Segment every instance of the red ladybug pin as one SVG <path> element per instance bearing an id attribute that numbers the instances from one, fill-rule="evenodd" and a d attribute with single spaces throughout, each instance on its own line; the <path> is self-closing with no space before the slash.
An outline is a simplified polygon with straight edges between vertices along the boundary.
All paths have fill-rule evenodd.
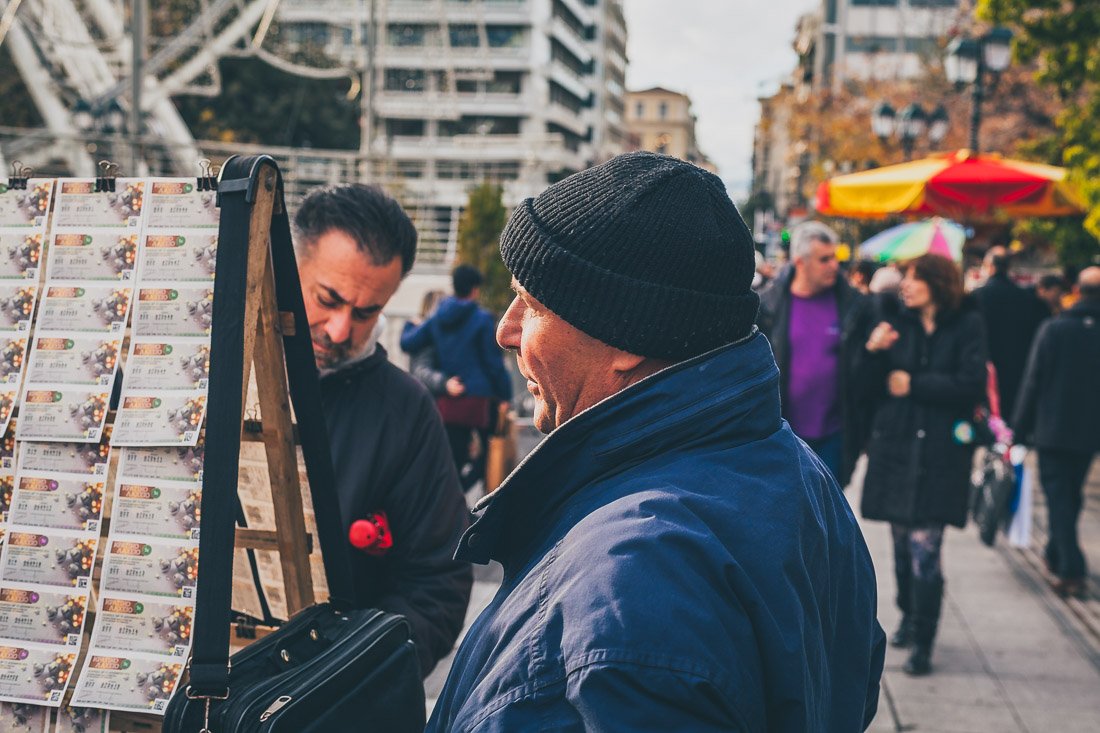
<path id="1" fill-rule="evenodd" d="M 349 541 L 353 547 L 362 550 L 371 555 L 382 555 L 387 553 L 393 545 L 393 539 L 387 516 L 383 511 L 370 514 L 367 518 L 354 521 L 349 528 Z"/>

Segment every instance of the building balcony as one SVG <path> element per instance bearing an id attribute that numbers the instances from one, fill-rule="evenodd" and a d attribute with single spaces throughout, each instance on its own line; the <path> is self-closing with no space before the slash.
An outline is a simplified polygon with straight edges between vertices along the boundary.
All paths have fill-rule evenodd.
<path id="1" fill-rule="evenodd" d="M 385 141 L 377 141 L 379 155 L 383 154 L 395 161 L 408 161 L 434 159 L 452 160 L 499 161 L 512 160 L 527 164 L 533 161 L 550 169 L 559 168 L 584 168 L 584 156 L 579 152 L 567 150 L 563 135 L 544 133 L 539 135 L 461 135 L 449 138 L 424 136 L 416 137 L 395 136 Z"/>
<path id="2" fill-rule="evenodd" d="M 585 26 L 590 27 L 596 24 L 592 12 L 588 6 L 578 0 L 561 0 L 562 4 Z"/>
<path id="3" fill-rule="evenodd" d="M 544 110 L 546 122 L 557 124 L 582 138 L 587 138 L 590 127 L 588 116 L 582 112 L 576 112 L 560 104 L 550 103 Z"/>
<path id="4" fill-rule="evenodd" d="M 526 24 L 530 22 L 530 0 L 481 0 L 477 2 L 462 2 L 455 0 L 389 0 L 386 6 L 385 18 L 387 22 L 418 22 L 437 23 L 444 19 L 456 22 Z M 279 9 L 279 20 L 286 22 L 353 22 L 368 17 L 367 4 L 351 0 L 282 0 Z"/>
<path id="5" fill-rule="evenodd" d="M 441 5 L 446 20 L 456 22 L 525 24 L 530 22 L 530 0 L 475 0 L 471 2 L 461 2 L 454 0 L 389 0 L 386 17 L 388 22 L 437 22 L 442 19 L 440 12 Z"/>
<path id="6" fill-rule="evenodd" d="M 464 68 L 504 70 L 524 70 L 528 68 L 531 50 L 529 45 L 525 44 L 520 46 L 495 48 L 473 47 L 448 48 L 437 45 L 407 46 L 386 45 L 382 49 L 380 64 L 391 67 L 402 67 L 432 69 Z"/>
<path id="7" fill-rule="evenodd" d="M 551 62 L 547 70 L 549 78 L 563 87 L 581 100 L 588 100 L 591 95 L 591 89 L 586 79 L 560 62 Z"/>
<path id="8" fill-rule="evenodd" d="M 457 119 L 463 115 L 493 115 L 513 116 L 526 115 L 530 107 L 527 98 L 521 94 L 479 92 L 467 93 L 423 92 L 425 93 L 384 91 L 377 96 L 376 107 L 379 116 L 390 118 L 434 119 Z"/>
<path id="9" fill-rule="evenodd" d="M 550 35 L 557 40 L 579 60 L 585 64 L 591 64 L 594 58 L 585 41 L 577 36 L 576 32 L 560 18 L 554 18 L 550 25 Z"/>

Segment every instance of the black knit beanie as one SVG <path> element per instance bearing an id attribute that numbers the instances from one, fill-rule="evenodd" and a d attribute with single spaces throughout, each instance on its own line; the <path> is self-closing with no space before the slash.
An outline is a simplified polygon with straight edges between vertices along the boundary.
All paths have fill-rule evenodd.
<path id="1" fill-rule="evenodd" d="M 747 336 L 756 320 L 759 299 L 750 287 L 756 266 L 752 236 L 717 176 L 676 158 L 645 152 L 628 153 L 566 178 L 516 207 L 500 239 L 503 262 L 526 291 L 571 325 L 605 343 L 633 354 L 675 361 L 687 359 Z"/>

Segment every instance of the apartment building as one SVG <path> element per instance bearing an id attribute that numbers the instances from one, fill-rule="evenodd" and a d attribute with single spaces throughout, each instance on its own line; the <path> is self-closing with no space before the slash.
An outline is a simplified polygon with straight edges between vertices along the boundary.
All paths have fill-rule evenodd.
<path id="1" fill-rule="evenodd" d="M 685 94 L 659 87 L 628 92 L 626 96 L 627 118 L 627 128 L 640 149 L 669 155 L 694 163 L 713 172 L 717 169 L 699 149 L 696 138 L 696 116 L 692 110 L 691 99 Z"/>
<path id="2" fill-rule="evenodd" d="M 283 43 L 322 48 L 328 57 L 361 71 L 368 101 L 364 113 L 370 132 L 364 139 L 371 179 L 383 179 L 399 190 L 417 219 L 426 254 L 434 252 L 441 265 L 453 259 L 459 217 L 470 186 L 487 179 L 504 185 L 505 204 L 510 207 L 555 181 L 625 149 L 624 95 L 626 31 L 621 0 L 282 0 L 278 17 Z"/>
<path id="3" fill-rule="evenodd" d="M 838 88 L 846 79 L 867 80 L 899 80 L 920 77 L 932 65 L 940 63 L 942 41 L 972 6 L 971 0 L 823 0 L 816 12 L 800 21 L 795 45 L 803 64 L 804 79 L 815 88 Z"/>

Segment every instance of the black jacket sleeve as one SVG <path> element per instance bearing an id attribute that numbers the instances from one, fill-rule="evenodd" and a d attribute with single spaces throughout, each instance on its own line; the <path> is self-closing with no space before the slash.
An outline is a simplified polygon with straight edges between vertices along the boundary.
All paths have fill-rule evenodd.
<path id="1" fill-rule="evenodd" d="M 424 394 L 419 404 L 411 411 L 414 424 L 395 484 L 386 489 L 392 500 L 386 504 L 394 540 L 393 552 L 386 559 L 387 591 L 378 601 L 378 608 L 404 615 L 409 621 L 418 650 L 422 674 L 426 676 L 440 659 L 451 650 L 463 626 L 472 585 L 471 565 L 453 559 L 453 554 L 471 519 L 458 480 L 442 423 L 429 397 Z"/>

